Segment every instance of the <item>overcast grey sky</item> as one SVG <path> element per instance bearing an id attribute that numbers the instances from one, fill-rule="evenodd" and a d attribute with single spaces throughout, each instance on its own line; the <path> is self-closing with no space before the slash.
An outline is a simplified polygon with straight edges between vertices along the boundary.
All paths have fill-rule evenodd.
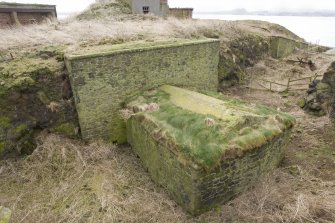
<path id="1" fill-rule="evenodd" d="M 293 10 L 300 10 L 304 9 L 313 10 L 313 9 L 317 10 L 322 9 L 335 10 L 335 0 L 169 0 L 169 5 L 172 7 L 191 7 L 195 8 L 195 11 L 218 11 L 229 10 L 237 8 L 245 8 L 249 10 L 274 10 L 278 9 Z M 92 3 L 96 0 L 4 0 L 7 2 L 31 3 L 52 4 L 57 5 L 57 9 L 59 13 L 63 13 L 76 12 L 81 11 L 86 8 Z"/>

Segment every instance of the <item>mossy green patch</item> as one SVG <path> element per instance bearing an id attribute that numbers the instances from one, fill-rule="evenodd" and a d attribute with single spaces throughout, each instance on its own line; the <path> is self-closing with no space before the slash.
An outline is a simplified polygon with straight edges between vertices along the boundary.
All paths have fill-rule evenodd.
<path id="1" fill-rule="evenodd" d="M 265 107 L 244 103 L 240 101 L 235 102 L 232 100 L 225 101 L 187 90 L 165 85 L 159 88 L 159 90 L 153 93 L 146 93 L 139 97 L 140 99 L 128 104 L 128 107 L 140 106 L 142 104 L 147 104 L 149 108 L 134 115 L 142 124 L 146 131 L 150 132 L 157 141 L 164 144 L 178 155 L 179 159 L 186 163 L 194 163 L 206 169 L 211 169 L 216 167 L 222 160 L 241 156 L 246 152 L 261 147 L 282 134 L 294 125 L 295 119 L 290 116 Z M 155 103 L 159 105 L 159 110 L 150 110 L 150 104 Z"/>
<path id="2" fill-rule="evenodd" d="M 317 84 L 316 89 L 319 91 L 326 91 L 330 89 L 331 87 L 329 84 L 320 82 L 320 83 Z"/>
<path id="3" fill-rule="evenodd" d="M 15 133 L 19 135 L 21 135 L 26 131 L 28 130 L 28 126 L 24 124 L 22 124 L 18 125 L 15 129 Z"/>
<path id="4" fill-rule="evenodd" d="M 5 146 L 7 144 L 3 141 L 0 141 L 0 157 L 1 155 L 5 150 Z"/>
<path id="5" fill-rule="evenodd" d="M 41 102 L 45 105 L 48 105 L 50 103 L 50 99 L 48 97 L 45 93 L 45 92 L 41 90 L 42 91 L 38 91 L 37 94 L 37 96 Z"/>
<path id="6" fill-rule="evenodd" d="M 31 58 L 27 57 L 25 58 L 15 59 L 6 63 L 0 63 L 0 78 L 2 81 L 2 86 L 0 89 L 0 94 L 1 96 L 5 95 L 12 90 L 22 91 L 27 89 L 32 86 L 36 84 L 38 78 L 42 76 L 46 77 L 46 78 L 54 76 L 57 72 L 57 71 L 61 69 L 61 65 L 54 59 L 43 60 L 39 58 Z"/>
<path id="7" fill-rule="evenodd" d="M 11 122 L 10 118 L 4 116 L 0 116 L 0 128 L 4 128 L 5 129 L 10 127 L 11 126 Z"/>
<path id="8" fill-rule="evenodd" d="M 63 134 L 69 137 L 76 138 L 78 136 L 77 129 L 77 128 L 73 123 L 69 122 L 67 123 L 62 123 L 55 127 L 51 129 L 54 132 L 58 133 Z"/>
<path id="9" fill-rule="evenodd" d="M 40 56 L 45 55 L 49 57 L 53 57 L 58 61 L 63 61 L 64 59 L 64 52 L 66 47 L 61 45 L 51 45 L 49 46 L 44 47 L 40 49 L 39 50 L 39 54 Z"/>

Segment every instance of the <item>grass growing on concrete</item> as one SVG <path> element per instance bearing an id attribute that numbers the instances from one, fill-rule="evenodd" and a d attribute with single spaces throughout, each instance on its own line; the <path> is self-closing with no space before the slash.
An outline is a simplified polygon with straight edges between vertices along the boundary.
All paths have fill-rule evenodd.
<path id="1" fill-rule="evenodd" d="M 138 104 L 140 106 L 144 104 L 157 103 L 160 108 L 156 111 L 142 112 L 134 115 L 142 116 L 142 124 L 145 129 L 150 132 L 162 143 L 168 143 L 167 147 L 182 156 L 185 163 L 192 162 L 206 169 L 210 169 L 214 168 L 224 159 L 232 158 L 241 156 L 246 152 L 258 148 L 289 130 L 293 125 L 295 121 L 294 117 L 263 107 L 260 110 L 259 107 L 240 102 L 235 103 L 231 100 L 227 102 L 213 98 L 194 92 L 170 86 L 162 86 L 159 90 L 153 93 L 146 93 L 140 97 Z M 137 104 L 135 100 L 131 105 Z"/>

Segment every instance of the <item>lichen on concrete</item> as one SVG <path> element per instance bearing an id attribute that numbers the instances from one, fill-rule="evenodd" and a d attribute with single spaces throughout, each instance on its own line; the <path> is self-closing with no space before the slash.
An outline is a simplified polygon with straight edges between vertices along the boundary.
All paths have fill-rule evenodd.
<path id="1" fill-rule="evenodd" d="M 266 107 L 245 103 L 221 100 L 188 90 L 165 85 L 154 91 L 148 92 L 128 103 L 128 108 L 133 111 L 138 111 L 127 120 L 127 132 L 128 140 L 134 150 L 140 157 L 154 180 L 165 187 L 174 199 L 192 213 L 196 215 L 220 202 L 226 201 L 246 189 L 255 178 L 259 177 L 277 166 L 283 155 L 285 145 L 288 140 L 289 133 L 295 122 L 293 117 Z M 153 104 L 157 104 L 156 108 L 151 110 Z"/>
<path id="2" fill-rule="evenodd" d="M 125 124 L 119 112 L 122 108 L 126 99 L 147 90 L 166 84 L 189 87 L 195 89 L 216 91 L 218 84 L 217 71 L 219 55 L 219 41 L 210 39 L 202 40 L 172 40 L 153 42 L 138 42 L 108 46 L 103 46 L 91 49 L 85 49 L 66 55 L 66 64 L 70 74 L 71 83 L 74 94 L 81 127 L 81 131 L 84 139 L 89 140 L 101 138 L 107 141 L 112 142 L 122 143 L 126 142 Z"/>

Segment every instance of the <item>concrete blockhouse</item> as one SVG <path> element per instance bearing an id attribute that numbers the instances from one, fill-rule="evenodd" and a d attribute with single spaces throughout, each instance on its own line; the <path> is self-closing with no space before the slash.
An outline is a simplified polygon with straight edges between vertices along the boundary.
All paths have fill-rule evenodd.
<path id="1" fill-rule="evenodd" d="M 129 2 L 132 8 L 133 13 L 140 14 L 148 14 L 150 13 L 159 16 L 166 17 L 168 14 L 169 9 L 168 2 L 167 0 L 128 0 L 131 2 Z"/>
<path id="2" fill-rule="evenodd" d="M 16 25 L 26 25 L 31 24 L 40 23 L 48 19 L 53 19 L 57 18 L 56 6 L 54 5 L 31 4 L 24 4 L 14 3 L 0 2 L 0 28 Z"/>

